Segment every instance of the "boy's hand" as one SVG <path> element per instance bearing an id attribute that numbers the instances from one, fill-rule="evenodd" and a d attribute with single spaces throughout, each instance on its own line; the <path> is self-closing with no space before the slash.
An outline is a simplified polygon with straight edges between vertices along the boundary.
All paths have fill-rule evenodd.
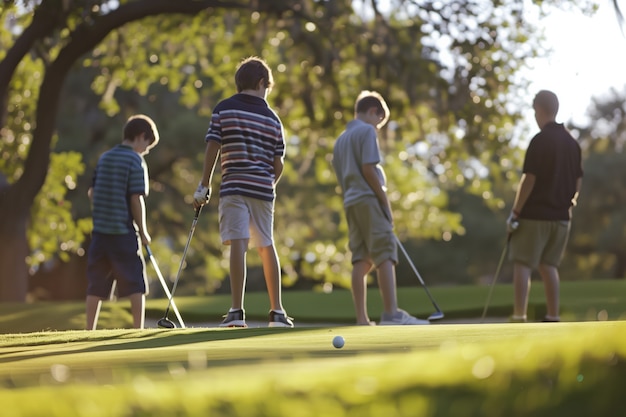
<path id="1" fill-rule="evenodd" d="M 200 182 L 194 194 L 194 206 L 197 207 L 203 206 L 209 202 L 211 194 L 211 190 L 210 186 L 205 186 Z"/>
<path id="2" fill-rule="evenodd" d="M 149 234 L 145 231 L 140 231 L 139 234 L 140 238 L 142 242 L 142 245 L 146 246 L 150 244 L 151 242 L 151 238 Z"/>
<path id="3" fill-rule="evenodd" d="M 514 232 L 518 227 L 519 225 L 519 221 L 517 215 L 513 212 L 512 211 L 508 218 L 506 223 L 507 225 L 507 231 L 509 234 Z"/>

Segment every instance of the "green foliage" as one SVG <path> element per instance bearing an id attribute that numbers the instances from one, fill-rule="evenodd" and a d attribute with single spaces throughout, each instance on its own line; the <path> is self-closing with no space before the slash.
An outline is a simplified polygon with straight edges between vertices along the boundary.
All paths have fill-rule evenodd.
<path id="1" fill-rule="evenodd" d="M 193 16 L 167 14 L 129 23 L 110 33 L 69 75 L 60 112 L 58 151 L 80 151 L 85 165 L 84 173 L 68 168 L 76 189 L 71 191 L 64 175 L 54 173 L 57 186 L 46 180 L 46 187 L 64 186 L 68 194 L 55 207 L 54 223 L 66 222 L 67 235 L 55 241 L 74 252 L 80 243 L 76 233 L 88 231 L 89 204 L 85 196 L 98 155 L 119 141 L 121 128 L 129 115 L 143 111 L 156 119 L 163 140 L 148 158 L 152 192 L 148 202 L 149 229 L 161 264 L 170 280 L 176 273 L 192 216 L 191 196 L 200 174 L 208 117 L 218 101 L 236 92 L 233 77 L 237 62 L 252 54 L 263 56 L 274 70 L 275 86 L 267 100 L 284 121 L 287 143 L 287 158 L 276 205 L 276 240 L 287 285 L 328 282 L 347 287 L 350 265 L 341 201 L 330 162 L 333 143 L 353 114 L 353 100 L 362 89 L 378 89 L 389 102 L 393 120 L 379 133 L 398 233 L 405 241 L 450 241 L 466 234 L 468 220 L 451 207 L 451 194 L 458 192 L 477 195 L 491 211 L 504 209 L 523 156 L 517 147 L 522 104 L 517 98 L 527 85 L 516 76 L 528 59 L 541 53 L 541 36 L 525 18 L 520 2 L 497 2 L 487 5 L 473 1 L 422 3 L 394 0 L 387 11 L 379 2 L 322 2 L 310 0 L 294 3 L 294 8 L 276 14 L 267 2 L 267 11 L 216 7 Z M 0 169 L 12 182 L 19 178 L 34 119 L 37 88 L 46 64 L 55 57 L 79 23 L 94 23 L 111 12 L 112 3 L 103 1 L 59 3 L 49 1 L 41 3 L 63 22 L 24 59 L 11 84 L 7 124 L 3 129 Z M 219 243 L 215 200 L 202 214 L 185 265 L 182 292 L 204 294 L 218 290 L 228 271 L 225 248 Z M 41 262 L 54 254 L 49 218 L 35 220 L 29 230 L 34 262 Z M 0 43 L 9 47 L 24 25 L 32 18 L 32 13 L 12 8 L 17 26 L 0 28 Z M 593 1 L 541 2 L 532 8 L 540 13 L 548 7 L 573 7 L 586 9 Z M 259 281 L 258 257 L 250 256 L 250 282 Z M 14 17 L 4 10 L 0 15 L 7 23 Z M 74 166 L 78 162 L 71 158 L 59 166 Z M 42 190 L 40 199 L 58 191 Z"/>
<path id="2" fill-rule="evenodd" d="M 584 177 L 578 205 L 573 211 L 574 217 L 570 251 L 574 257 L 574 264 L 576 269 L 583 272 L 584 276 L 599 276 L 621 278 L 626 277 L 626 219 L 623 208 L 626 201 L 626 159 L 623 150 L 626 139 L 626 91 L 613 91 L 602 99 L 596 99 L 589 112 L 594 124 L 586 128 L 575 128 L 584 151 Z"/>
<path id="3" fill-rule="evenodd" d="M 32 256 L 26 260 L 30 267 L 36 269 L 39 265 L 54 255 L 66 262 L 69 258 L 69 253 L 75 253 L 84 254 L 82 244 L 87 234 L 91 232 L 92 226 L 91 218 L 74 219 L 72 210 L 72 203 L 65 198 L 68 191 L 76 188 L 77 177 L 83 173 L 84 167 L 81 154 L 76 152 L 58 153 L 51 154 L 51 162 L 46 182 L 36 199 L 31 212 L 32 221 L 29 236 L 30 247 L 36 249 Z"/>

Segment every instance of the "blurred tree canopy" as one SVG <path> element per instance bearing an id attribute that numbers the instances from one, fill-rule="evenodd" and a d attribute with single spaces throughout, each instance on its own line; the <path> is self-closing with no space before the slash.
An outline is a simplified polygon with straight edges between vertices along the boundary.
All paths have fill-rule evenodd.
<path id="1" fill-rule="evenodd" d="M 574 255 L 575 267 L 586 276 L 622 278 L 626 277 L 626 213 L 624 209 L 626 205 L 626 155 L 624 151 L 626 144 L 626 89 L 621 91 L 613 90 L 602 96 L 595 98 L 588 113 L 593 122 L 591 126 L 584 127 L 572 126 L 578 135 L 584 154 L 584 175 L 579 204 L 575 210 L 572 235 L 569 251 Z"/>
<path id="2" fill-rule="evenodd" d="M 574 7 L 593 13 L 594 3 L 586 0 L 525 2 L 461 0 L 442 2 L 422 0 L 362 1 L 287 0 L 283 1 L 136 0 L 104 1 L 45 0 L 3 3 L 0 10 L 0 91 L 1 109 L 0 242 L 0 300 L 24 300 L 28 276 L 55 270 L 79 288 L 84 279 L 77 267 L 68 278 L 67 265 L 83 265 L 91 223 L 86 193 L 98 155 L 121 140 L 121 129 L 127 117 L 140 111 L 155 118 L 163 140 L 147 157 L 152 191 L 148 201 L 149 228 L 154 240 L 153 249 L 166 276 L 176 272 L 193 213 L 190 204 L 202 164 L 204 137 L 212 107 L 235 92 L 233 74 L 240 59 L 254 54 L 264 57 L 273 69 L 276 85 L 267 100 L 284 122 L 287 138 L 287 159 L 276 207 L 276 241 L 287 286 L 328 282 L 344 286 L 349 282 L 349 257 L 340 197 L 330 162 L 334 140 L 352 117 L 354 99 L 363 88 L 380 91 L 390 104 L 392 119 L 380 133 L 398 235 L 409 242 L 439 241 L 443 252 L 481 221 L 466 216 L 493 216 L 490 211 L 503 209 L 512 196 L 523 154 L 515 144 L 526 131 L 520 128 L 521 110 L 529 105 L 519 100 L 527 83 L 518 76 L 527 59 L 542 53 L 541 36 L 528 17 L 544 14 L 551 7 Z M 217 232 L 216 201 L 203 211 L 188 257 L 183 279 L 187 292 L 208 293 L 217 290 L 229 270 Z M 462 276 L 442 279 L 466 283 L 485 273 L 481 259 L 466 259 Z M 490 221 L 481 235 L 492 242 L 502 223 Z M 472 238 L 463 247 L 472 248 Z"/>

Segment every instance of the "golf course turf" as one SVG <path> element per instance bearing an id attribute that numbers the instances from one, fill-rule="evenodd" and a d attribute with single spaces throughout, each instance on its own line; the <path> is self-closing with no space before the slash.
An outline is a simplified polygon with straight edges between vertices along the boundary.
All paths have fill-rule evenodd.
<path id="1" fill-rule="evenodd" d="M 462 416 L 622 416 L 624 386 L 626 382 L 626 321 L 621 321 L 615 307 L 625 299 L 615 288 L 609 292 L 619 299 L 583 307 L 598 312 L 610 304 L 607 321 L 574 321 L 558 323 L 446 323 L 423 326 L 363 327 L 334 325 L 273 329 L 264 327 L 243 329 L 192 328 L 171 330 L 145 329 L 72 330 L 0 334 L 0 413 L 3 417 L 26 416 Z M 444 290 L 435 289 L 434 294 L 446 312 L 453 310 Z M 182 299 L 179 305 L 184 318 L 193 308 L 193 301 Z M 494 292 L 493 304 L 497 307 L 508 290 L 502 287 Z M 346 340 L 344 348 L 333 348 L 332 339 L 339 334 Z M 467 309 L 481 312 L 483 298 Z M 573 316 L 592 315 L 567 307 Z M 579 293 L 566 289 L 565 294 Z"/>

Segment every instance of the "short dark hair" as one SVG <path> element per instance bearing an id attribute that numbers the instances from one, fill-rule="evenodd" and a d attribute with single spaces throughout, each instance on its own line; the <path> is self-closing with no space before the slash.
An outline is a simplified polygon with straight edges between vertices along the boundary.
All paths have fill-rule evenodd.
<path id="1" fill-rule="evenodd" d="M 390 116 L 390 112 L 386 102 L 380 93 L 373 91 L 363 90 L 358 96 L 355 103 L 355 113 L 365 113 L 371 108 L 375 108 L 379 115 L 383 116 L 383 120 L 379 123 L 378 127 L 382 126 L 386 123 Z"/>
<path id="2" fill-rule="evenodd" d="M 151 147 L 155 146 L 159 140 L 159 136 L 158 131 L 154 122 L 150 117 L 142 114 L 134 115 L 129 118 L 126 123 L 123 130 L 123 139 L 133 141 L 138 136 L 144 133 L 146 138 L 150 140 Z"/>
<path id="3" fill-rule="evenodd" d="M 533 102 L 533 107 L 537 107 L 542 109 L 548 114 L 552 116 L 556 116 L 558 112 L 559 108 L 559 102 L 556 94 L 551 91 L 547 90 L 540 90 L 536 95 Z"/>
<path id="4" fill-rule="evenodd" d="M 274 83 L 272 72 L 268 65 L 262 58 L 256 56 L 252 56 L 242 60 L 237 69 L 235 76 L 236 87 L 238 92 L 245 90 L 256 90 L 261 80 L 264 80 L 264 87 L 271 89 Z"/>

